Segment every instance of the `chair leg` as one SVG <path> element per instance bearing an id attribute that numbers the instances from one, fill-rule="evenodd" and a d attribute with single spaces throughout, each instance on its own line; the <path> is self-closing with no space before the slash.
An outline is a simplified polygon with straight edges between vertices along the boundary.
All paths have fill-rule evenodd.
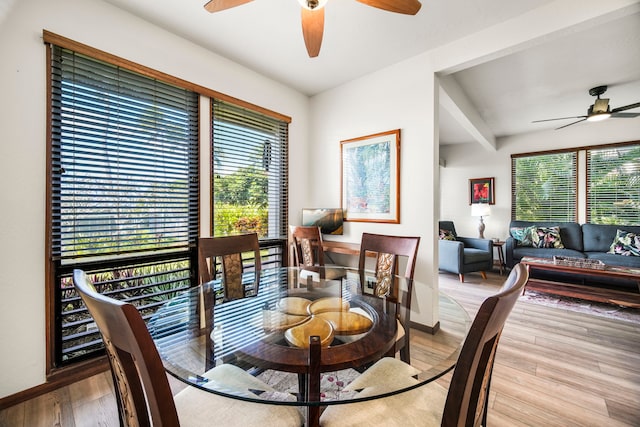
<path id="1" fill-rule="evenodd" d="M 405 336 L 405 342 L 406 344 L 401 347 L 399 351 L 400 353 L 400 359 L 404 362 L 408 364 L 410 364 L 410 348 L 408 342 L 409 344 L 409 338 Z"/>
<path id="2" fill-rule="evenodd" d="M 462 284 L 464 281 L 464 274 L 459 274 L 459 279 Z"/>
<path id="3" fill-rule="evenodd" d="M 482 271 L 480 272 L 483 279 L 486 280 L 487 278 L 486 272 L 484 271 Z"/>

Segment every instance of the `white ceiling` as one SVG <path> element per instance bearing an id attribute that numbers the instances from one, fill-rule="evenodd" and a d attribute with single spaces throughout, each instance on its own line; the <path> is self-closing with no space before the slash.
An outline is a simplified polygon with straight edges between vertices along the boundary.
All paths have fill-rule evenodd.
<path id="1" fill-rule="evenodd" d="M 579 7 L 582 3 L 576 0 L 422 0 L 423 7 L 416 16 L 399 15 L 369 7 L 354 0 L 330 0 L 326 6 L 324 38 L 318 58 L 308 58 L 302 36 L 300 20 L 300 6 L 297 0 L 258 0 L 226 11 L 210 14 L 203 7 L 207 0 L 103 0 L 210 50 L 311 96 L 400 61 L 462 38 L 552 3 L 562 6 Z M 600 26 L 564 31 L 563 35 L 549 37 L 549 41 L 454 73 L 453 77 L 490 131 L 496 137 L 557 127 L 571 121 L 558 121 L 532 125 L 531 120 L 583 115 L 594 99 L 588 93 L 589 88 L 600 85 L 610 85 L 606 95 L 612 108 L 640 102 L 640 6 L 640 2 L 627 2 L 633 5 L 612 18 L 609 13 Z M 473 142 L 475 138 L 460 125 L 458 120 L 441 107 L 440 120 L 440 144 Z M 622 3 L 626 0 L 606 0 Z M 639 108 L 628 112 L 640 112 Z"/>

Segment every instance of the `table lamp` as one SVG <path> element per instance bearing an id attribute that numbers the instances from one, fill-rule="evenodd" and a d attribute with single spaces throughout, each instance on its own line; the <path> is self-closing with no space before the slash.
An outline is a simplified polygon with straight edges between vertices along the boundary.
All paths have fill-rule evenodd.
<path id="1" fill-rule="evenodd" d="M 484 239 L 484 235 L 485 225 L 483 221 L 483 216 L 489 216 L 491 212 L 490 211 L 490 205 L 485 203 L 477 203 L 471 205 L 471 216 L 479 216 L 480 218 L 478 229 L 479 233 L 479 238 Z"/>

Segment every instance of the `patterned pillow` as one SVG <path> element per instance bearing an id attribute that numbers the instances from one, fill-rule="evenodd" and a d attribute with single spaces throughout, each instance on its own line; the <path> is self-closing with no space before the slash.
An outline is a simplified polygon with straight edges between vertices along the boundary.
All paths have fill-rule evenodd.
<path id="1" fill-rule="evenodd" d="M 510 227 L 510 234 L 516 241 L 516 245 L 522 247 L 529 247 L 533 246 L 532 236 L 531 233 L 533 229 L 538 227 L 534 225 L 535 226 L 521 227 Z"/>
<path id="2" fill-rule="evenodd" d="M 560 230 L 557 226 L 555 227 L 537 227 L 532 230 L 531 235 L 534 247 L 539 248 L 554 248 L 558 249 L 564 247 L 560 237 Z"/>
<path id="3" fill-rule="evenodd" d="M 440 229 L 439 232 L 439 239 L 444 240 L 448 240 L 455 241 L 456 239 L 456 235 L 450 230 Z"/>
<path id="4" fill-rule="evenodd" d="M 617 230 L 616 236 L 608 252 L 609 253 L 627 256 L 640 256 L 640 235 L 634 233 L 628 232 L 621 230 Z"/>

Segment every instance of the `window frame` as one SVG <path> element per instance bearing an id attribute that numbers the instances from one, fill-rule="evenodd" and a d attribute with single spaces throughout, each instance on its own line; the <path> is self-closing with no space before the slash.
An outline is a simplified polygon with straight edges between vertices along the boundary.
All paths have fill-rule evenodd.
<path id="1" fill-rule="evenodd" d="M 268 218 L 267 235 L 258 237 L 262 241 L 282 239 L 287 239 L 288 226 L 288 122 L 228 101 L 211 98 L 210 103 L 210 115 L 211 133 L 210 148 L 211 152 L 210 161 L 210 181 L 211 213 L 210 224 L 212 236 L 225 234 L 216 234 L 216 202 L 215 198 L 216 156 L 216 128 L 220 129 L 226 133 L 220 138 L 232 146 L 241 144 L 256 148 L 259 141 L 258 133 L 268 128 L 273 134 L 269 141 L 268 154 L 262 153 L 262 168 L 269 172 L 269 167 L 264 168 L 265 154 L 272 164 L 278 165 L 274 173 L 275 177 L 268 178 L 268 181 L 275 180 L 278 188 L 274 188 L 268 183 L 268 203 L 267 207 L 269 216 L 274 213 L 277 218 Z M 236 156 L 232 156 L 228 163 L 220 168 L 223 172 L 244 162 Z M 272 206 L 271 190 L 279 192 L 276 196 L 281 200 L 274 201 L 277 206 Z M 220 121 L 222 124 L 216 125 L 216 110 L 227 120 Z M 241 133 L 235 134 L 233 138 L 229 138 L 236 129 L 230 130 L 236 126 L 240 127 Z M 252 150 L 247 149 L 247 153 Z"/>
<path id="2" fill-rule="evenodd" d="M 608 150 L 620 147 L 632 146 L 636 146 L 640 147 L 640 141 L 637 140 L 633 141 L 627 141 L 608 144 L 599 144 L 595 145 L 574 147 L 561 150 L 551 150 L 535 152 L 512 154 L 511 173 L 512 180 L 511 185 L 511 195 L 512 199 L 511 212 L 511 220 L 517 220 L 516 215 L 515 185 L 514 178 L 516 172 L 514 169 L 515 166 L 514 159 L 524 157 L 537 156 L 556 153 L 571 152 L 575 152 L 577 161 L 576 174 L 576 215 L 575 222 L 584 223 L 588 223 L 591 218 L 588 193 L 590 184 L 589 167 L 589 152 L 599 150 Z M 640 224 L 640 214 L 636 222 Z M 621 225 L 633 225 L 631 224 L 618 224 Z"/>
<path id="3" fill-rule="evenodd" d="M 199 124 L 199 96 L 189 89 L 181 88 L 151 76 L 145 76 L 97 57 L 49 42 L 47 48 L 48 103 L 47 166 L 47 321 L 47 366 L 50 372 L 102 354 L 98 331 L 90 328 L 90 316 L 72 287 L 71 276 L 73 268 L 81 268 L 90 273 L 101 272 L 108 282 L 104 284 L 96 279 L 96 287 L 107 286 L 111 294 L 135 303 L 142 312 L 152 310 L 161 304 L 153 301 L 191 286 L 197 267 L 196 244 L 199 227 Z M 115 163 L 115 176 L 123 177 L 113 183 L 118 194 L 140 177 L 143 187 L 138 197 L 151 197 L 155 200 L 148 208 L 167 206 L 164 197 L 176 198 L 171 185 L 177 178 L 181 183 L 179 199 L 188 200 L 186 205 L 180 204 L 167 220 L 160 216 L 160 224 L 170 225 L 170 233 L 163 239 L 148 241 L 148 232 L 142 234 L 135 218 L 135 205 L 127 191 L 123 197 L 110 195 L 96 206 L 89 201 L 87 205 L 92 212 L 101 213 L 115 200 L 124 210 L 123 236 L 118 241 L 134 243 L 138 249 L 104 248 L 92 241 L 97 235 L 110 235 L 111 220 L 87 221 L 90 247 L 98 252 L 88 254 L 74 243 L 81 233 L 75 229 L 75 220 L 83 215 L 74 206 L 66 207 L 66 198 L 79 196 L 91 201 L 92 189 L 80 190 L 86 180 L 109 180 L 112 171 L 100 172 L 107 157 L 103 143 L 116 143 L 112 156 L 125 166 Z M 154 170 L 155 159 L 140 163 L 146 152 L 142 147 L 147 138 L 155 138 L 155 130 L 172 133 L 175 128 L 175 117 L 164 116 L 160 125 L 150 132 L 140 125 L 139 132 L 104 137 L 109 126 L 118 126 L 129 120 L 129 113 L 142 121 L 147 108 L 165 108 L 173 114 L 166 101 L 152 101 L 163 96 L 185 100 L 180 121 L 181 132 L 168 139 L 171 147 L 162 166 L 167 168 L 168 178 L 153 181 L 153 177 L 162 178 L 163 174 Z M 99 99 L 113 99 L 118 108 L 114 114 L 91 105 L 95 90 Z M 62 213 L 74 221 L 74 227 L 68 232 L 64 231 L 67 221 Z M 128 84 L 132 96 L 120 94 Z M 175 163 L 175 153 L 188 160 Z M 155 182 L 166 185 L 157 194 Z M 68 164 L 75 165 L 66 175 L 62 166 L 68 169 Z M 99 137 L 87 136 L 100 128 Z M 164 153 L 167 144 L 160 144 L 158 149 Z M 75 83 L 76 70 L 82 84 Z M 179 229 L 175 243 L 172 232 Z M 66 243 L 67 236 L 71 237 L 72 247 Z M 66 80 L 69 70 L 74 79 Z M 153 232 L 156 225 L 151 223 L 149 231 Z M 143 218 L 149 218 L 148 210 L 143 213 Z M 72 66 L 63 68 L 64 61 Z M 149 102 L 139 103 L 148 96 Z M 149 186 L 143 185 L 150 176 Z"/>
<path id="4" fill-rule="evenodd" d="M 55 45 L 123 68 L 156 79 L 193 91 L 204 97 L 225 100 L 291 124 L 291 117 L 282 114 L 234 97 L 153 69 L 81 43 L 43 29 L 43 41 L 45 45 L 47 85 L 46 113 L 47 131 L 46 135 L 47 151 L 46 156 L 47 180 L 46 184 L 45 253 L 45 330 L 46 334 L 45 371 L 47 382 L 52 387 L 63 385 L 102 371 L 107 367 L 107 361 L 103 356 L 85 361 L 78 361 L 66 366 L 55 366 L 55 348 L 56 306 L 55 302 L 57 277 L 55 271 L 63 271 L 63 266 L 57 266 L 52 262 L 51 239 L 51 208 L 52 204 L 51 185 L 52 154 L 50 148 L 52 144 L 52 96 L 51 71 L 50 67 L 52 56 L 50 45 Z M 286 264 L 286 240 L 278 239 L 267 239 L 260 242 L 261 248 L 269 248 L 270 256 L 267 262 Z M 191 253 L 192 279 L 197 277 L 197 257 L 194 247 Z M 200 193 L 202 190 L 199 185 L 198 192 L 199 206 L 198 230 L 201 230 L 202 200 Z M 198 138 L 198 157 L 201 158 L 202 139 Z M 127 259 L 125 257 L 114 260 L 115 264 L 126 263 Z M 202 117 L 198 116 L 199 129 L 203 127 Z M 271 253 L 281 253 L 281 256 L 273 257 Z M 91 262 L 87 261 L 87 267 L 91 267 Z M 199 170 L 200 178 L 204 171 Z M 160 258 L 167 255 L 159 254 Z M 202 165 L 199 158 L 198 164 Z"/>
<path id="5" fill-rule="evenodd" d="M 540 221 L 577 221 L 578 217 L 578 184 L 579 180 L 578 161 L 578 151 L 573 149 L 561 150 L 546 151 L 534 153 L 517 154 L 511 155 L 511 219 L 522 219 L 517 217 L 517 187 L 516 176 L 517 176 L 516 163 L 520 159 L 568 154 L 573 154 L 572 166 L 574 178 L 573 189 L 567 187 L 566 194 L 569 195 L 573 192 L 573 218 L 566 217 L 565 219 L 549 218 L 549 217 L 534 219 Z M 569 197 L 565 200 L 569 201 Z"/>
<path id="6" fill-rule="evenodd" d="M 630 141 L 621 143 L 596 146 L 587 148 L 585 157 L 586 167 L 585 169 L 587 194 L 585 201 L 586 206 L 585 211 L 586 222 L 591 223 L 594 215 L 593 199 L 592 195 L 597 194 L 592 189 L 594 184 L 591 179 L 592 171 L 592 153 L 598 151 L 611 151 L 628 148 L 635 150 L 640 151 L 640 141 Z M 635 218 L 621 218 L 622 222 L 614 221 L 613 224 L 626 225 L 640 225 L 640 214 L 637 214 Z M 633 165 L 635 178 L 640 180 L 640 159 Z M 633 188 L 636 188 L 636 204 L 640 205 L 640 181 Z M 613 223 L 607 221 L 603 222 L 599 220 L 592 223 L 602 224 L 608 224 Z M 615 212 L 609 210 L 608 214 L 612 216 L 616 216 Z M 611 200 L 608 197 L 604 202 Z M 637 207 L 633 207 L 637 211 Z"/>

